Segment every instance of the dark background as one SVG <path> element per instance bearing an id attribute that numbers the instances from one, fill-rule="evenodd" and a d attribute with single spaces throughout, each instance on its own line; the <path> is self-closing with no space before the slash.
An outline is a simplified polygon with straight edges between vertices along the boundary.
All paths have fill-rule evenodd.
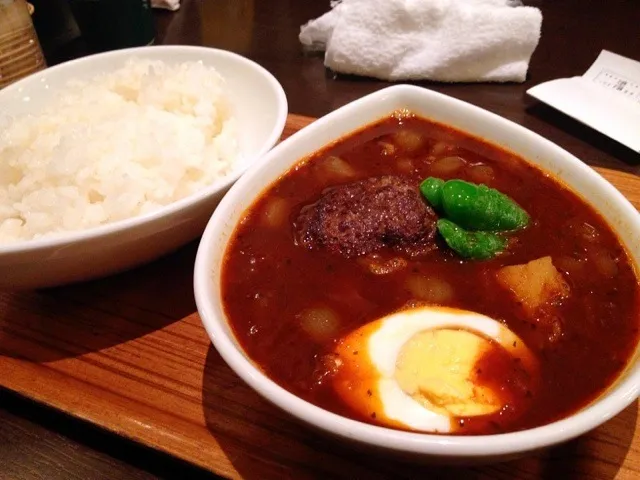
<path id="1" fill-rule="evenodd" d="M 425 82 L 420 84 L 493 111 L 543 135 L 588 163 L 638 173 L 639 156 L 604 136 L 528 98 L 524 92 L 532 86 L 551 79 L 581 75 L 593 62 L 603 48 L 640 61 L 640 0 L 537 0 L 524 3 L 541 8 L 544 17 L 541 41 L 532 59 L 527 80 L 524 84 L 441 84 Z M 282 84 L 288 96 L 290 112 L 318 116 L 389 84 L 368 79 L 335 75 L 324 68 L 321 56 L 303 54 L 297 39 L 300 25 L 328 10 L 328 0 L 184 0 L 178 13 L 155 11 L 156 43 L 205 45 L 235 51 L 257 61 L 273 73 Z M 0 479 L 76 479 L 215 478 L 209 474 L 167 455 L 153 451 L 0 389 Z M 68 15 L 65 0 L 33 0 L 36 10 L 34 19 L 49 65 L 92 52 Z"/>

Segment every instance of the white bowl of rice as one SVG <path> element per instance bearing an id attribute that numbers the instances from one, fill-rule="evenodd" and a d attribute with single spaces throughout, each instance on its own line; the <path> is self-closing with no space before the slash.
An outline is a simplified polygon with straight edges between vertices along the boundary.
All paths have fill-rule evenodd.
<path id="1" fill-rule="evenodd" d="M 282 87 L 268 71 L 248 59 L 226 51 L 190 46 L 156 46 L 121 50 L 78 59 L 34 74 L 0 91 L 0 289 L 20 289 L 54 286 L 102 276 L 147 262 L 173 250 L 200 235 L 217 203 L 240 175 L 278 141 L 287 117 L 287 101 Z"/>

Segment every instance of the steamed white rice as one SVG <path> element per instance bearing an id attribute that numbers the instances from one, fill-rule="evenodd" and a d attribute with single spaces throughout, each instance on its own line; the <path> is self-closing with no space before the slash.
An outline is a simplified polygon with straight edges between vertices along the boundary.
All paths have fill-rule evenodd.
<path id="1" fill-rule="evenodd" d="M 81 230 L 150 212 L 193 193 L 228 173 L 238 155 L 236 124 L 225 96 L 224 81 L 214 69 L 195 62 L 171 65 L 156 61 L 132 60 L 124 68 L 88 81 L 70 83 L 64 93 L 41 114 L 14 119 L 0 119 L 0 243 L 8 243 L 55 235 L 63 232 Z"/>

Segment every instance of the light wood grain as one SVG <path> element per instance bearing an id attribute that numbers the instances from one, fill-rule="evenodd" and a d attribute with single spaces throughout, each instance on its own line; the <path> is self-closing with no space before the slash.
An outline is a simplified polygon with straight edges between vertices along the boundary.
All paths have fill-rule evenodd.
<path id="1" fill-rule="evenodd" d="M 536 456 L 498 465 L 470 468 L 423 467 L 390 461 L 382 456 L 358 452 L 301 426 L 253 392 L 226 365 L 211 346 L 196 312 L 192 291 L 192 270 L 197 245 L 196 241 L 169 256 L 131 272 L 88 283 L 37 292 L 0 293 L 0 385 L 129 438 L 164 451 L 231 478 L 391 478 L 532 479 L 536 478 L 627 479 L 640 478 L 640 436 L 636 403 L 598 429 L 574 441 Z M 605 169 L 597 169 L 636 205 L 640 207 L 640 184 L 634 175 Z M 292 114 L 286 126 L 285 137 L 312 121 Z"/>

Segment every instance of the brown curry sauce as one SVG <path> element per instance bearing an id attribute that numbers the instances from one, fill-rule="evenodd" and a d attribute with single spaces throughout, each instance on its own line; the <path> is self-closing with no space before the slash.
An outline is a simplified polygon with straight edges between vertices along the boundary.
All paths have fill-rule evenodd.
<path id="1" fill-rule="evenodd" d="M 351 411 L 332 390 L 326 357 L 344 334 L 394 311 L 416 298 L 407 287 L 408 276 L 436 277 L 453 286 L 453 296 L 445 305 L 478 312 L 503 322 L 527 344 L 540 361 L 540 383 L 534 394 L 525 387 L 522 395 L 510 399 L 511 404 L 502 413 L 473 419 L 461 419 L 459 433 L 488 434 L 525 429 L 558 420 L 583 407 L 605 390 L 623 370 L 638 344 L 640 320 L 638 278 L 625 249 L 602 217 L 573 192 L 519 157 L 482 140 L 440 124 L 412 116 L 391 116 L 348 136 L 301 161 L 265 191 L 245 214 L 227 246 L 222 275 L 223 306 L 237 339 L 254 362 L 274 381 L 307 401 L 346 417 L 376 423 Z M 421 258 L 404 257 L 408 266 L 387 275 L 374 275 L 354 259 L 347 259 L 320 249 L 308 250 L 296 244 L 293 223 L 302 208 L 316 201 L 327 187 L 386 174 L 403 175 L 418 184 L 428 176 L 463 179 L 486 184 L 510 196 L 530 214 L 533 223 L 513 236 L 507 252 L 489 261 L 464 261 L 443 245 Z M 532 318 L 495 281 L 493 273 L 502 266 L 525 263 L 550 254 L 572 291 L 557 309 L 554 319 Z M 332 335 L 323 341 L 311 337 L 300 328 L 299 313 L 311 307 L 331 308 L 339 320 Z M 486 383 L 503 376 L 510 364 L 487 357 L 482 360 L 481 373 Z M 456 161 L 444 166 L 437 160 L 457 156 L 463 158 L 464 166 L 450 172 Z M 400 129 L 416 133 L 413 143 L 400 142 L 395 133 Z M 336 155 L 348 165 L 341 170 L 327 160 Z M 397 253 L 381 251 L 383 257 L 397 257 Z"/>

